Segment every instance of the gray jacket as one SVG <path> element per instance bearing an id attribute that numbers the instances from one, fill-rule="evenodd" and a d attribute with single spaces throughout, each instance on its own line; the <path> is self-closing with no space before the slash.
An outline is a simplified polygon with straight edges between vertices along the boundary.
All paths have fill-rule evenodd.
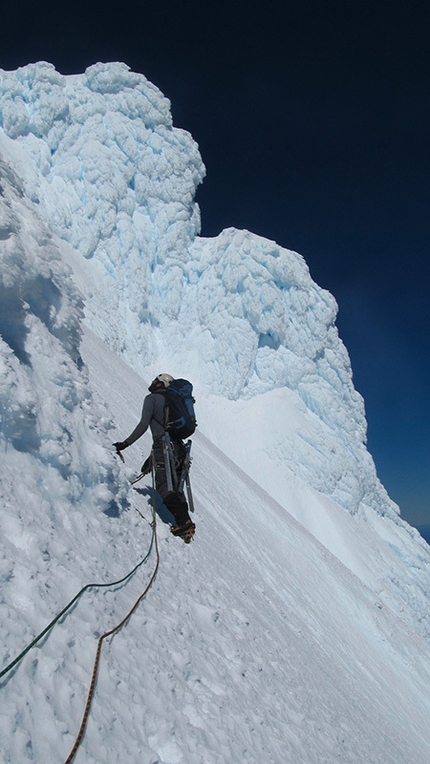
<path id="1" fill-rule="evenodd" d="M 165 408 L 165 400 L 164 396 L 156 393 L 151 393 L 145 397 L 143 404 L 142 412 L 140 421 L 132 433 L 128 436 L 124 442 L 129 446 L 144 434 L 149 426 L 154 438 L 161 436 L 165 431 L 164 424 Z"/>

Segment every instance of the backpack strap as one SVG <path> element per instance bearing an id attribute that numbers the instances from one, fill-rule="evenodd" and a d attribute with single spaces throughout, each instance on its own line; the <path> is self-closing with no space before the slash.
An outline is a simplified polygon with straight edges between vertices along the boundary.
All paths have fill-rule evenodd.
<path id="1" fill-rule="evenodd" d="M 161 426 L 162 426 L 165 431 L 167 431 L 167 427 L 169 415 L 169 409 L 166 397 L 163 395 L 163 391 L 157 391 L 157 392 L 153 394 L 162 395 L 165 403 L 163 412 L 164 414 L 164 422 L 159 422 L 161 421 L 154 416 L 151 418 L 156 422 Z"/>

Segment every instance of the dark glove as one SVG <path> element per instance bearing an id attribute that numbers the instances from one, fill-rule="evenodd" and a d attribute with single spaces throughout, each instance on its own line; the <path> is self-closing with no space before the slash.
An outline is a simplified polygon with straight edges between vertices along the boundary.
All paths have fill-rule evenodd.
<path id="1" fill-rule="evenodd" d="M 121 451 L 127 448 L 128 446 L 129 445 L 125 442 L 116 442 L 112 445 L 116 448 L 117 452 Z"/>

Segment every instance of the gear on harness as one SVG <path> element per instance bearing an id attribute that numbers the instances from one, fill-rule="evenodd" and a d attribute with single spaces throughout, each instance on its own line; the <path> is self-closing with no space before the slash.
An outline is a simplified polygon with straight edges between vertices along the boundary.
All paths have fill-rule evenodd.
<path id="1" fill-rule="evenodd" d="M 183 497 L 186 490 L 190 513 L 195 511 L 189 473 L 192 461 L 191 452 L 192 441 L 188 440 L 185 444 L 181 444 L 183 449 L 182 453 L 178 453 L 178 442 L 174 443 L 167 432 L 159 440 L 157 447 L 152 450 L 150 455 L 142 466 L 141 473 L 131 481 L 132 486 L 152 471 L 163 469 L 169 494 L 176 493 L 179 497 Z M 172 534 L 180 537 L 189 544 L 195 532 L 195 524 L 189 519 L 183 524 L 177 523 L 171 527 Z M 158 456 L 159 462 L 155 461 Z"/>

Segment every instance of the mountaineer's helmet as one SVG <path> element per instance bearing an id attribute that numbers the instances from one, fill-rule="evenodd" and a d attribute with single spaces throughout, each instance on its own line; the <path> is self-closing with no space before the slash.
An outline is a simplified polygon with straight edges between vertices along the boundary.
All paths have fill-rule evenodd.
<path id="1" fill-rule="evenodd" d="M 162 373 L 158 375 L 157 375 L 156 379 L 163 383 L 163 384 L 165 388 L 169 387 L 169 386 L 174 379 L 172 376 L 166 373 Z"/>

